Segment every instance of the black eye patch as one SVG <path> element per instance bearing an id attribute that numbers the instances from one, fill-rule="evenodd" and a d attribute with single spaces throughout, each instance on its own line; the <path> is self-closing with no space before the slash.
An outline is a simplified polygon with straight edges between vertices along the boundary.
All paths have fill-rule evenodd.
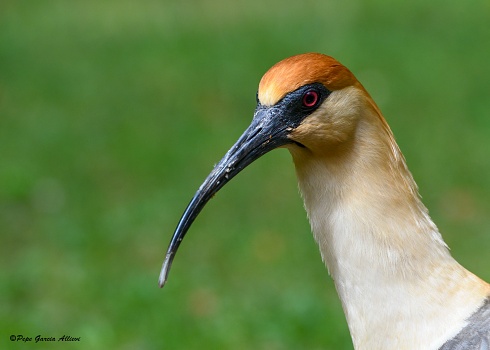
<path id="1" fill-rule="evenodd" d="M 287 94 L 271 108 L 275 110 L 281 117 L 286 124 L 294 128 L 298 126 L 305 117 L 309 115 L 320 106 L 323 102 L 331 93 L 322 83 L 311 83 L 303 86 Z"/>

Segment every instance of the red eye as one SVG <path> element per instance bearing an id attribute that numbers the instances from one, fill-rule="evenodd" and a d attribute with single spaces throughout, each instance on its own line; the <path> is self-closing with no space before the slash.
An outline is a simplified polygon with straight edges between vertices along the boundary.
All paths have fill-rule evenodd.
<path id="1" fill-rule="evenodd" d="M 314 107 L 317 103 L 319 99 L 319 96 L 317 92 L 313 90 L 309 90 L 311 91 L 307 91 L 303 96 L 302 102 L 304 106 L 309 108 Z"/>

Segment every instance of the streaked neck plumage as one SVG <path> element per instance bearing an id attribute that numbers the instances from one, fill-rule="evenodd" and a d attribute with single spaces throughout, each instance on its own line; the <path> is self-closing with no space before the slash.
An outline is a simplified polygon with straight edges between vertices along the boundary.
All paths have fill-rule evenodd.
<path id="1" fill-rule="evenodd" d="M 419 196 L 417 187 L 388 126 L 371 98 L 360 85 L 333 92 L 326 103 L 307 120 L 294 137 L 301 141 L 302 129 L 311 141 L 313 133 L 321 134 L 326 127 L 324 118 L 352 123 L 351 127 L 334 127 L 346 132 L 335 135 L 336 140 L 328 145 L 320 144 L 326 140 L 319 135 L 317 144 L 312 141 L 303 148 L 296 146 L 289 147 L 295 164 L 301 191 L 314 236 L 319 245 L 322 257 L 332 277 L 341 300 L 356 349 L 436 349 L 465 326 L 465 321 L 481 304 L 483 299 L 490 291 L 488 285 L 462 267 L 453 259 Z M 328 111 L 345 111 L 341 119 Z"/>

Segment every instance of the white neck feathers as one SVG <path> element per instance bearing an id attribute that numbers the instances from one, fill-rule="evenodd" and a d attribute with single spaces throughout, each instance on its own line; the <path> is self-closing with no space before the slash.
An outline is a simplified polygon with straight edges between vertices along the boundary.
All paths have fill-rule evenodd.
<path id="1" fill-rule="evenodd" d="M 482 298 L 490 292 L 489 286 L 459 265 L 452 257 L 419 197 L 417 187 L 388 126 L 369 96 L 365 96 L 364 105 L 358 110 L 360 117 L 356 122 L 353 132 L 339 149 L 340 155 L 328 152 L 320 154 L 307 148 L 291 147 L 301 191 L 314 236 L 340 296 L 356 349 L 420 349 L 437 348 L 464 326 L 464 321 L 481 303 Z"/>

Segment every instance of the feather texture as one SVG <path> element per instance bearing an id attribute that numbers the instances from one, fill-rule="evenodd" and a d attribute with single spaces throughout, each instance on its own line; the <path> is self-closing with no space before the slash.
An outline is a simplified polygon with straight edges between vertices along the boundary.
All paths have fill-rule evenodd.
<path id="1" fill-rule="evenodd" d="M 319 108 L 306 118 L 288 135 L 295 143 L 287 146 L 294 160 L 299 184 L 313 233 L 340 297 L 356 349 L 439 349 L 462 349 L 469 344 L 481 344 L 468 349 L 487 349 L 489 332 L 488 319 L 488 302 L 481 306 L 490 293 L 490 286 L 467 270 L 454 260 L 419 196 L 418 189 L 389 127 L 376 104 L 350 71 L 332 57 L 311 53 L 291 57 L 275 65 L 265 74 L 260 83 L 258 96 L 261 104 L 272 106 L 290 92 L 306 84 L 318 82 L 332 92 Z"/>
<path id="2" fill-rule="evenodd" d="M 463 328 L 455 337 L 445 343 L 439 350 L 490 350 L 490 299 L 487 298 L 483 306 L 480 307 L 468 320 L 468 325 Z"/>

